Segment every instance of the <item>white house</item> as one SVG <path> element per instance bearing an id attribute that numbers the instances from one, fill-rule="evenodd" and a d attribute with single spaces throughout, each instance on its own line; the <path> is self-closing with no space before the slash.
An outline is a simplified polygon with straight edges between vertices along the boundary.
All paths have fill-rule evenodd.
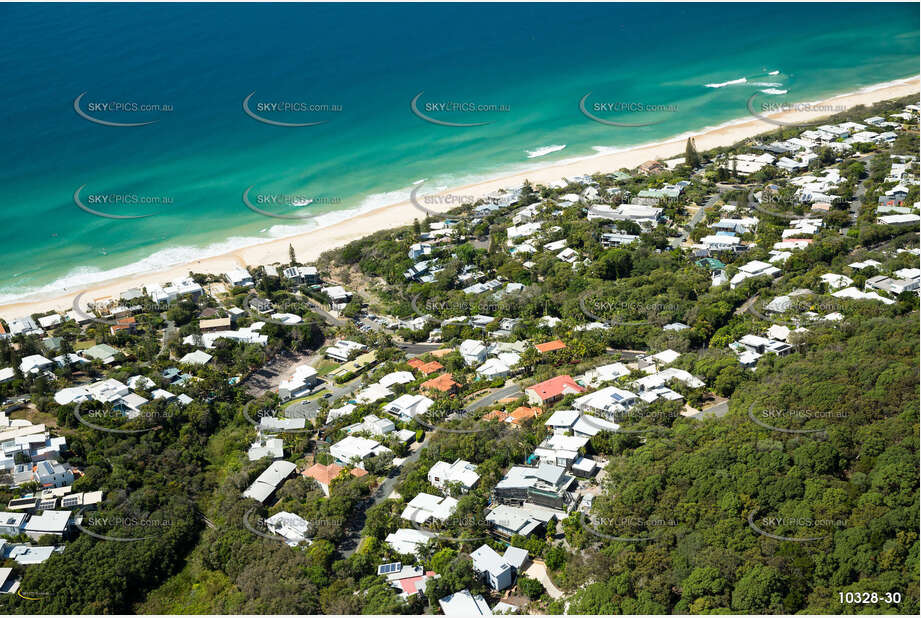
<path id="1" fill-rule="evenodd" d="M 443 490 L 451 484 L 456 484 L 460 486 L 462 492 L 465 493 L 474 487 L 480 478 L 476 471 L 477 466 L 467 461 L 458 459 L 451 464 L 444 461 L 438 461 L 431 467 L 428 473 L 428 480 L 436 488 Z"/>
<path id="2" fill-rule="evenodd" d="M 396 415 L 402 420 L 408 421 L 421 414 L 425 414 L 434 402 L 432 399 L 422 395 L 416 395 L 404 394 L 388 404 L 384 407 L 384 411 Z"/>
<path id="3" fill-rule="evenodd" d="M 481 363 L 485 360 L 487 352 L 487 348 L 482 342 L 468 339 L 461 344 L 458 349 L 466 365 L 470 366 Z"/>
<path id="4" fill-rule="evenodd" d="M 430 540 L 436 536 L 434 533 L 422 530 L 411 528 L 403 528 L 387 535 L 385 541 L 393 550 L 399 554 L 405 554 L 412 555 L 417 554 L 418 550 Z"/>
<path id="5" fill-rule="evenodd" d="M 401 514 L 401 518 L 419 524 L 424 524 L 432 519 L 444 522 L 452 515 L 457 506 L 458 501 L 451 497 L 442 497 L 424 493 L 419 493 L 408 503 Z"/>
<path id="6" fill-rule="evenodd" d="M 309 523 L 305 520 L 296 514 L 284 511 L 281 511 L 265 520 L 265 525 L 272 533 L 277 534 L 287 539 L 287 544 L 293 547 L 308 539 L 309 527 Z"/>
<path id="7" fill-rule="evenodd" d="M 341 362 L 349 361 L 349 357 L 352 352 L 359 352 L 368 349 L 366 345 L 356 342 L 348 340 L 340 340 L 325 350 L 326 356 L 334 360 Z"/>
<path id="8" fill-rule="evenodd" d="M 317 369 L 307 364 L 303 364 L 296 367 L 290 378 L 281 382 L 278 388 L 279 395 L 282 400 L 290 399 L 302 396 L 310 393 L 319 381 Z"/>
<path id="9" fill-rule="evenodd" d="M 254 284 L 252 277 L 246 269 L 242 268 L 235 268 L 225 273 L 225 277 L 233 287 L 252 287 Z"/>
<path id="10" fill-rule="evenodd" d="M 480 594 L 475 595 L 471 594 L 469 590 L 465 589 L 439 599 L 439 604 L 444 615 L 447 616 L 461 618 L 471 618 L 477 616 L 492 616 L 493 614 L 484 598 Z"/>
<path id="11" fill-rule="evenodd" d="M 330 454 L 341 464 L 351 464 L 355 463 L 358 467 L 362 467 L 362 462 L 370 457 L 381 454 L 393 452 L 376 440 L 354 436 L 349 436 L 330 446 Z"/>
<path id="12" fill-rule="evenodd" d="M 473 569 L 484 578 L 486 582 L 493 590 L 500 591 L 510 587 L 513 583 L 515 574 L 514 568 L 510 565 L 496 552 L 489 546 L 484 544 L 472 552 Z"/>
<path id="13" fill-rule="evenodd" d="M 41 355 L 36 354 L 27 356 L 22 359 L 19 367 L 23 374 L 38 374 L 39 372 L 52 369 L 54 365 L 53 361 L 48 359 Z"/>

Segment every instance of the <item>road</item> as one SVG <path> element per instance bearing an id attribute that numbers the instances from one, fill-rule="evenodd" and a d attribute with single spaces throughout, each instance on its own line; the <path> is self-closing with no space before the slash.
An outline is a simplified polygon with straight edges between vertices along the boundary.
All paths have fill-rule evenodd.
<path id="1" fill-rule="evenodd" d="M 347 525 L 351 532 L 338 543 L 338 551 L 346 558 L 354 554 L 361 540 L 361 532 L 364 526 L 367 510 L 388 498 L 394 490 L 399 476 L 399 471 L 418 459 L 427 443 L 431 434 L 427 432 L 425 438 L 418 448 L 412 452 L 398 469 L 394 469 L 392 475 L 388 476 L 378 487 L 376 491 L 372 494 L 370 503 L 356 507 L 353 511 L 353 516 L 349 521 Z"/>
<path id="2" fill-rule="evenodd" d="M 707 210 L 713 206 L 720 198 L 721 194 L 718 192 L 708 198 L 704 205 L 698 208 L 687 224 L 679 237 L 670 240 L 671 246 L 675 249 L 685 242 L 691 232 L 705 215 Z"/>
<path id="3" fill-rule="evenodd" d="M 706 409 L 688 418 L 694 418 L 699 420 L 713 417 L 720 418 L 726 415 L 729 411 L 729 402 L 726 401 Z"/>
<path id="4" fill-rule="evenodd" d="M 335 317 L 331 314 L 317 301 L 310 297 L 304 296 L 305 301 L 311 306 L 312 311 L 321 316 L 326 322 L 332 326 L 337 327 L 345 326 L 348 322 L 348 320 L 341 320 Z"/>
<path id="5" fill-rule="evenodd" d="M 512 383 L 511 385 L 507 385 L 465 406 L 466 412 L 472 412 L 492 405 L 506 397 L 515 397 L 520 396 L 523 392 L 521 388 L 518 384 Z"/>
<path id="6" fill-rule="evenodd" d="M 438 343 L 398 343 L 397 347 L 404 351 L 408 357 L 417 356 L 442 348 L 444 344 Z"/>
<path id="7" fill-rule="evenodd" d="M 293 418 L 315 418 L 322 398 L 299 404 L 294 404 L 286 409 L 286 416 Z M 342 397 L 352 395 L 361 385 L 363 381 L 359 378 L 355 378 L 350 382 L 345 384 L 328 390 L 331 396 L 326 398 L 332 404 Z"/>

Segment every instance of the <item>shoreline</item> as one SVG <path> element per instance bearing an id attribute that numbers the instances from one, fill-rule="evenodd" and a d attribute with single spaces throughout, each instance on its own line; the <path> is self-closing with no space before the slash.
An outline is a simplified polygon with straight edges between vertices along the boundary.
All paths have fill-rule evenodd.
<path id="1" fill-rule="evenodd" d="M 54 310 L 69 311 L 76 296 L 84 292 L 88 299 L 117 295 L 127 289 L 187 276 L 189 272 L 221 274 L 233 268 L 288 262 L 288 245 L 293 246 L 299 262 L 314 262 L 322 253 L 379 231 L 411 224 L 414 219 L 424 219 L 424 214 L 406 200 L 356 214 L 336 223 L 287 237 L 268 239 L 264 242 L 235 249 L 219 255 L 191 261 L 150 272 L 120 276 L 84 287 L 71 289 L 64 288 L 43 295 L 35 294 L 0 305 L 0 317 L 8 319 Z M 693 136 L 699 151 L 731 145 L 747 138 L 780 128 L 757 118 L 744 116 L 720 125 L 693 130 L 653 143 L 566 159 L 453 188 L 431 195 L 444 196 L 463 196 L 467 202 L 498 190 L 518 187 L 525 181 L 546 185 L 564 178 L 596 173 L 609 173 L 624 168 L 632 168 L 651 159 L 662 160 L 682 155 L 688 138 Z M 913 94 L 921 95 L 921 75 L 873 85 L 818 101 L 804 102 L 814 105 L 839 105 L 848 108 Z M 763 115 L 788 122 L 802 122 L 835 114 L 828 111 L 786 111 Z"/>

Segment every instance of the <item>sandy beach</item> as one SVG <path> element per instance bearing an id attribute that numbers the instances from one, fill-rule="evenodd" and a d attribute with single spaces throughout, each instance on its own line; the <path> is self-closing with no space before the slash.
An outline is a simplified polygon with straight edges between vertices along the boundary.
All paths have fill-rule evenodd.
<path id="1" fill-rule="evenodd" d="M 156 282 L 166 282 L 193 272 L 220 274 L 236 266 L 251 266 L 288 261 L 288 246 L 293 245 L 299 262 L 313 262 L 321 253 L 380 230 L 409 224 L 415 219 L 423 219 L 425 215 L 408 201 L 379 208 L 347 220 L 293 237 L 271 240 L 259 245 L 242 248 L 226 254 L 176 266 L 160 271 L 114 279 L 81 289 L 61 290 L 56 295 L 43 298 L 31 298 L 0 306 L 0 316 L 9 319 L 51 310 L 64 311 L 71 309 L 75 297 L 82 292 L 86 300 L 117 295 L 124 290 Z M 777 125 L 753 117 L 695 134 L 690 133 L 648 146 L 641 146 L 618 152 L 596 155 L 549 164 L 545 167 L 503 176 L 469 185 L 446 190 L 438 196 L 481 197 L 499 189 L 519 187 L 526 179 L 535 184 L 545 184 L 585 174 L 612 172 L 622 168 L 632 168 L 651 159 L 667 159 L 683 154 L 687 137 L 693 135 L 699 151 L 733 144 L 743 139 L 778 129 Z M 919 95 L 919 76 L 830 98 L 813 104 L 839 110 L 912 94 Z M 773 119 L 788 122 L 805 122 L 831 114 L 827 111 L 790 111 L 765 115 Z"/>

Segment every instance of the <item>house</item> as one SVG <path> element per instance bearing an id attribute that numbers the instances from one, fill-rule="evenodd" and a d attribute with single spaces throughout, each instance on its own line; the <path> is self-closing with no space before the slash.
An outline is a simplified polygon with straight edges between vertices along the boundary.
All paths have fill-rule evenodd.
<path id="1" fill-rule="evenodd" d="M 541 462 L 537 467 L 515 466 L 511 467 L 502 480 L 494 487 L 494 495 L 499 502 L 505 504 L 521 504 L 528 502 L 555 509 L 564 508 L 573 501 L 573 497 L 568 491 L 574 480 L 562 467 Z"/>
<path id="2" fill-rule="evenodd" d="M 264 472 L 260 474 L 250 486 L 243 493 L 243 497 L 251 498 L 263 504 L 274 492 L 296 469 L 296 464 L 286 461 L 273 461 Z"/>
<path id="3" fill-rule="evenodd" d="M 618 379 L 630 375 L 630 370 L 623 364 L 618 362 L 597 367 L 586 372 L 583 377 L 583 382 L 591 386 L 596 386 L 600 384 Z"/>
<path id="4" fill-rule="evenodd" d="M 320 290 L 330 298 L 330 308 L 336 310 L 342 310 L 352 300 L 352 294 L 344 289 L 342 286 L 330 286 L 328 287 L 322 287 Z"/>
<path id="5" fill-rule="evenodd" d="M 15 537 L 22 533 L 24 529 L 28 515 L 24 513 L 17 513 L 0 511 L 0 535 Z"/>
<path id="6" fill-rule="evenodd" d="M 767 276 L 776 277 L 783 271 L 771 264 L 756 260 L 754 260 L 739 267 L 739 272 L 730 279 L 730 289 L 735 289 L 745 280 L 753 277 L 762 276 Z"/>
<path id="7" fill-rule="evenodd" d="M 485 599 L 480 594 L 472 595 L 469 590 L 465 589 L 439 599 L 439 604 L 444 615 L 453 617 L 464 618 L 469 618 L 477 616 L 489 616 L 493 615 Z"/>
<path id="8" fill-rule="evenodd" d="M 434 402 L 433 400 L 423 395 L 415 395 L 405 394 L 385 405 L 383 410 L 398 417 L 402 420 L 409 421 L 419 414 L 425 414 Z"/>
<path id="9" fill-rule="evenodd" d="M 702 237 L 698 246 L 707 251 L 712 252 L 733 251 L 738 252 L 746 249 L 741 243 L 741 239 L 734 235 L 727 233 L 720 233 L 713 235 L 707 235 Z"/>
<path id="10" fill-rule="evenodd" d="M 48 359 L 41 355 L 35 354 L 24 357 L 21 361 L 19 366 L 20 370 L 23 374 L 37 374 L 43 371 L 52 369 L 54 365 L 53 361 Z"/>
<path id="11" fill-rule="evenodd" d="M 43 488 L 68 486 L 72 484 L 74 480 L 73 470 L 53 460 L 41 460 L 43 461 L 33 462 L 32 469 L 32 480 L 36 482 Z"/>
<path id="12" fill-rule="evenodd" d="M 100 361 L 104 364 L 109 364 L 115 361 L 115 360 L 121 353 L 120 351 L 106 344 L 97 344 L 83 351 L 84 356 Z"/>
<path id="13" fill-rule="evenodd" d="M 873 292 L 863 292 L 854 287 L 849 287 L 832 293 L 831 296 L 838 298 L 847 298 L 864 300 L 875 300 L 887 304 L 895 304 L 894 300 L 881 296 Z"/>
<path id="14" fill-rule="evenodd" d="M 413 358 L 408 361 L 408 363 L 411 367 L 417 370 L 424 375 L 429 375 L 444 368 L 438 361 L 431 361 L 427 363 L 417 358 Z"/>
<path id="15" fill-rule="evenodd" d="M 621 415 L 638 403 L 638 396 L 631 392 L 614 386 L 609 386 L 583 396 L 576 399 L 573 403 L 574 408 L 579 411 L 586 412 L 598 412 L 610 417 Z"/>
<path id="16" fill-rule="evenodd" d="M 500 537 L 509 538 L 517 535 L 526 536 L 533 534 L 539 535 L 549 522 L 555 519 L 565 518 L 566 512 L 543 507 L 534 504 L 526 503 L 520 506 L 515 506 L 504 504 L 498 504 L 487 513 L 485 519 L 492 532 Z"/>
<path id="17" fill-rule="evenodd" d="M 556 340 L 554 341 L 548 342 L 535 345 L 535 347 L 539 353 L 543 354 L 549 352 L 559 350 L 566 348 L 566 344 L 560 340 Z"/>
<path id="18" fill-rule="evenodd" d="M 506 417 L 505 422 L 521 427 L 528 419 L 536 418 L 542 413 L 542 409 L 538 407 L 519 406 Z"/>
<path id="19" fill-rule="evenodd" d="M 356 342 L 348 340 L 340 340 L 326 349 L 325 354 L 327 357 L 340 362 L 345 362 L 349 360 L 350 355 L 354 352 L 360 352 L 368 348 L 366 345 Z"/>
<path id="20" fill-rule="evenodd" d="M 366 415 L 360 423 L 346 427 L 345 430 L 351 433 L 357 431 L 366 432 L 376 436 L 383 436 L 392 432 L 396 429 L 393 422 L 387 419 L 380 418 L 375 415 Z"/>
<path id="21" fill-rule="evenodd" d="M 482 342 L 468 339 L 461 343 L 458 349 L 466 365 L 470 366 L 481 363 L 485 360 L 487 352 L 487 348 Z"/>
<path id="22" fill-rule="evenodd" d="M 284 278 L 296 284 L 305 284 L 309 285 L 319 283 L 319 278 L 317 268 L 313 266 L 291 266 L 283 269 L 282 273 Z"/>
<path id="23" fill-rule="evenodd" d="M 355 399 L 358 403 L 366 404 L 375 402 L 393 395 L 393 392 L 388 388 L 378 383 L 373 383 L 356 394 Z"/>
<path id="24" fill-rule="evenodd" d="M 293 547 L 308 539 L 310 526 L 308 522 L 296 514 L 284 511 L 281 511 L 264 520 L 268 530 L 287 539 L 287 544 Z"/>
<path id="25" fill-rule="evenodd" d="M 279 396 L 283 401 L 303 396 L 309 394 L 316 386 L 319 382 L 318 372 L 315 368 L 307 364 L 302 364 L 295 368 L 290 378 L 281 382 L 278 388 Z"/>
<path id="26" fill-rule="evenodd" d="M 279 438 L 260 438 L 254 441 L 247 452 L 248 459 L 253 462 L 266 457 L 274 459 L 279 459 L 283 457 L 283 440 Z"/>
<path id="27" fill-rule="evenodd" d="M 185 355 L 178 361 L 181 364 L 204 365 L 212 360 L 213 356 L 201 350 L 196 350 Z"/>
<path id="28" fill-rule="evenodd" d="M 426 583 L 430 578 L 439 577 L 434 571 L 425 571 L 422 567 L 416 566 L 404 565 L 400 562 L 378 565 L 378 575 L 384 576 L 390 585 L 400 591 L 401 598 L 406 599 L 420 591 L 424 591 Z"/>
<path id="29" fill-rule="evenodd" d="M 496 552 L 488 545 L 484 544 L 471 553 L 474 571 L 480 575 L 493 590 L 500 591 L 512 586 L 515 576 L 515 569 L 510 565 Z"/>
<path id="30" fill-rule="evenodd" d="M 332 445 L 329 452 L 335 458 L 337 462 L 343 465 L 354 464 L 359 467 L 363 467 L 363 462 L 370 457 L 393 452 L 376 440 L 351 435 Z"/>
<path id="31" fill-rule="evenodd" d="M 20 579 L 13 576 L 13 568 L 0 568 L 0 594 L 15 594 L 19 590 L 20 584 Z"/>
<path id="32" fill-rule="evenodd" d="M 254 284 L 252 277 L 246 269 L 242 268 L 235 268 L 225 273 L 225 277 L 233 287 L 252 287 Z"/>
<path id="33" fill-rule="evenodd" d="M 387 535 L 385 542 L 397 553 L 403 555 L 415 555 L 423 545 L 436 536 L 434 533 L 413 528 L 403 528 Z"/>
<path id="34" fill-rule="evenodd" d="M 415 243 L 410 248 L 408 255 L 409 259 L 416 261 L 421 257 L 429 255 L 432 253 L 433 244 L 427 243 Z"/>
<path id="35" fill-rule="evenodd" d="M 917 225 L 921 220 L 921 216 L 914 214 L 898 214 L 896 215 L 888 215 L 877 217 L 877 223 L 881 225 Z"/>
<path id="36" fill-rule="evenodd" d="M 570 375 L 562 375 L 544 381 L 531 386 L 526 389 L 526 394 L 530 403 L 537 405 L 548 405 L 557 401 L 567 394 L 576 394 L 584 392 L 584 388 L 578 385 Z"/>
<path id="37" fill-rule="evenodd" d="M 558 433 L 554 433 L 543 440 L 534 451 L 534 455 L 539 459 L 540 463 L 553 465 L 568 470 L 579 455 L 579 450 L 585 447 L 588 442 L 589 438 L 581 436 L 569 436 Z"/>
<path id="38" fill-rule="evenodd" d="M 24 335 L 40 335 L 44 333 L 43 329 L 41 329 L 31 317 L 26 316 L 26 317 L 15 318 L 8 320 L 9 330 L 9 336 Z"/>
<path id="39" fill-rule="evenodd" d="M 64 537 L 69 531 L 71 522 L 71 511 L 63 511 L 45 510 L 39 515 L 34 515 L 30 517 L 23 530 L 25 534 L 35 541 L 46 535 L 51 535 L 60 537 Z"/>
<path id="40" fill-rule="evenodd" d="M 333 480 L 337 478 L 345 468 L 334 463 L 326 465 L 316 463 L 302 472 L 302 476 L 315 480 L 320 486 L 325 495 L 329 498 L 330 492 L 330 486 Z M 349 472 L 354 476 L 358 476 L 360 473 Z M 352 470 L 359 470 L 357 467 Z"/>
<path id="41" fill-rule="evenodd" d="M 480 477 L 476 472 L 476 466 L 467 461 L 458 459 L 451 464 L 444 461 L 438 461 L 431 467 L 427 475 L 430 483 L 435 487 L 441 490 L 445 490 L 452 486 L 458 487 L 462 493 L 466 493 L 475 486 Z"/>
<path id="42" fill-rule="evenodd" d="M 378 383 L 385 387 L 390 387 L 397 384 L 407 384 L 412 382 L 416 379 L 411 372 L 403 371 L 395 371 L 397 372 L 392 372 L 380 378 Z"/>
<path id="43" fill-rule="evenodd" d="M 821 275 L 820 280 L 832 290 L 849 286 L 853 284 L 853 280 L 845 275 L 830 273 Z"/>
<path id="44" fill-rule="evenodd" d="M 453 393 L 457 391 L 460 385 L 460 384 L 454 381 L 452 373 L 446 373 L 425 382 L 420 385 L 420 390 L 424 392 L 449 393 Z"/>
<path id="45" fill-rule="evenodd" d="M 419 524 L 424 524 L 433 519 L 443 522 L 447 520 L 453 513 L 457 506 L 458 501 L 451 497 L 440 497 L 425 493 L 419 493 L 408 503 L 401 514 L 401 518 Z"/>

